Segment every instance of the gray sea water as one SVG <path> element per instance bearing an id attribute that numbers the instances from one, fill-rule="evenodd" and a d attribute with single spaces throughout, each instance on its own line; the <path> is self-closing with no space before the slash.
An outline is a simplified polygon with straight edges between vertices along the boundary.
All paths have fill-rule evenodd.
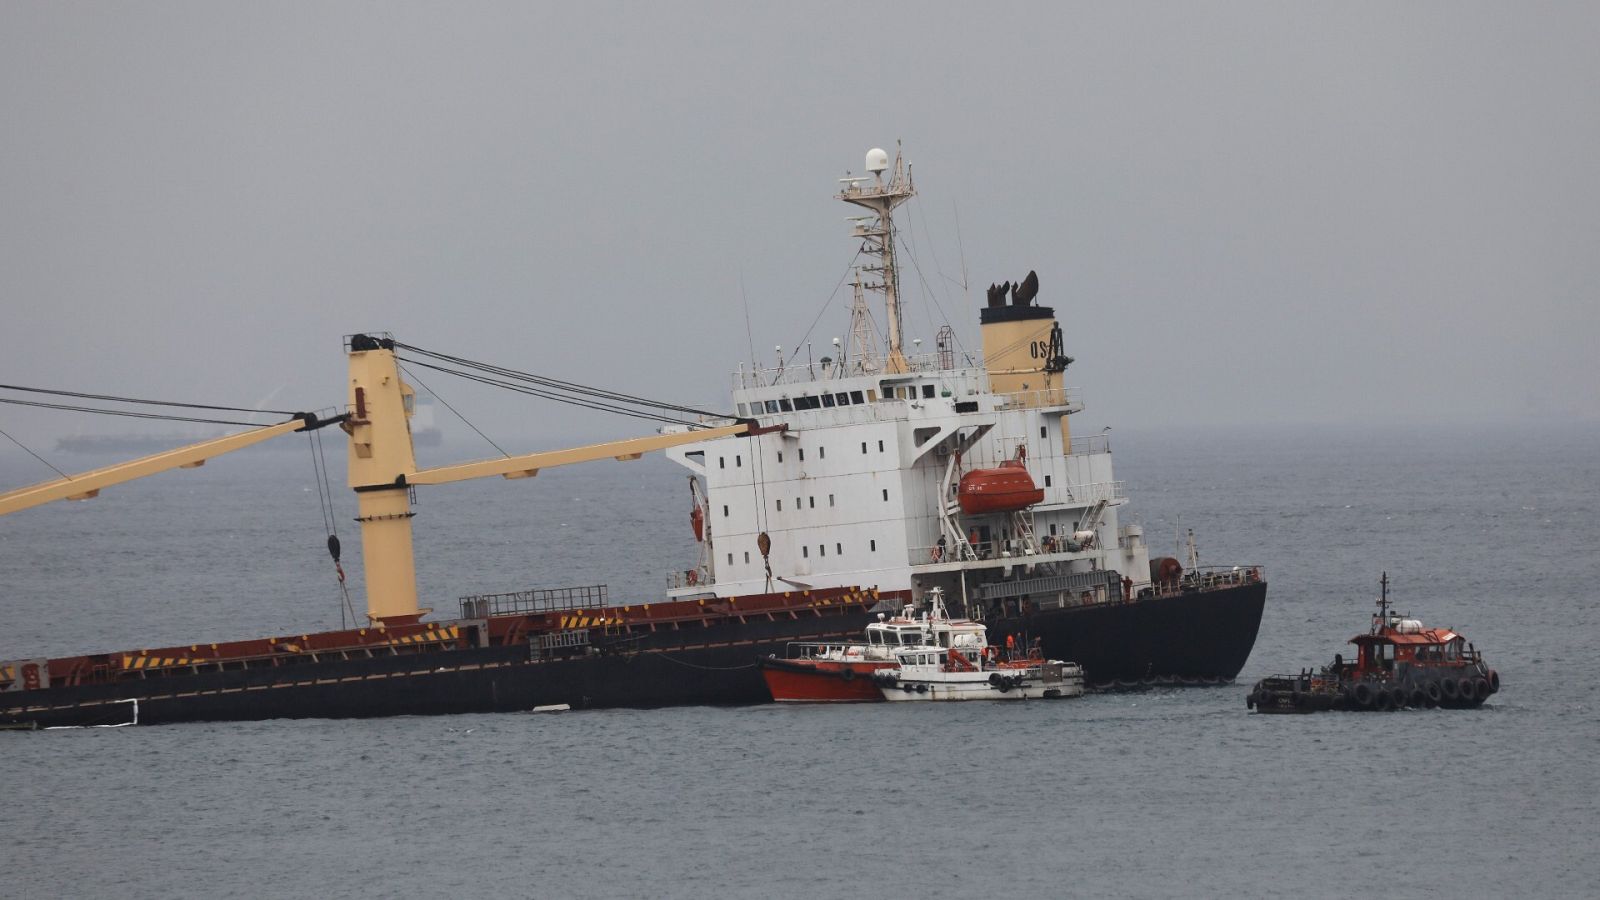
<path id="1" fill-rule="evenodd" d="M 1116 463 L 1153 547 L 1166 550 L 1178 528 L 1195 528 L 1204 562 L 1264 564 L 1270 577 L 1268 606 L 1254 654 L 1236 686 L 1093 695 L 1059 703 L 716 708 L 227 724 L 0 734 L 0 793 L 10 824 L 0 842 L 0 897 L 100 896 L 953 897 L 1030 893 L 1036 896 L 1600 896 L 1600 665 L 1600 428 L 1117 432 Z M 257 451 L 0 520 L 0 658 L 120 649 L 337 627 L 340 613 L 308 453 Z M 417 526 L 419 580 L 427 601 L 448 613 L 461 593 L 606 581 L 615 599 L 658 596 L 667 571 L 692 563 L 684 478 L 666 461 L 649 460 L 548 471 L 536 479 L 422 489 Z M 1243 697 L 1256 677 L 1324 662 L 1365 625 L 1385 569 L 1400 608 L 1467 634 L 1502 674 L 1506 688 L 1481 710 L 1273 717 L 1248 714 Z M 359 590 L 353 499 L 335 489 L 347 565 Z M 36 462 L 0 456 L 0 488 L 49 476 Z"/>

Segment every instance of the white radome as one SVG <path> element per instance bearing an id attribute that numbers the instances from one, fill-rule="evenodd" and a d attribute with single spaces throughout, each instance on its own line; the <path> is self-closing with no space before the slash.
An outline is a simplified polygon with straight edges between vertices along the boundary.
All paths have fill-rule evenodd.
<path id="1" fill-rule="evenodd" d="M 880 173 L 887 169 L 889 160 L 887 152 L 880 148 L 873 148 L 868 151 L 866 155 L 866 168 L 869 172 L 876 173 Z"/>

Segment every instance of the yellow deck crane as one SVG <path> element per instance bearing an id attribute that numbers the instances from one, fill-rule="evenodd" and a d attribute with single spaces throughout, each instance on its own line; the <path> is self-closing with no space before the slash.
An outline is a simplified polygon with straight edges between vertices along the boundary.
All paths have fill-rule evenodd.
<path id="1" fill-rule="evenodd" d="M 0 494 L 0 516 L 61 499 L 84 500 L 95 497 L 104 488 L 173 469 L 198 467 L 209 459 L 286 434 L 338 424 L 349 434 L 349 485 L 357 493 L 369 620 L 390 624 L 412 623 L 424 613 L 418 601 L 413 550 L 411 488 L 498 475 L 507 478 L 531 477 L 542 469 L 601 459 L 633 460 L 645 453 L 694 442 L 748 433 L 757 426 L 747 419 L 734 424 L 425 469 L 417 468 L 408 421 L 414 406 L 414 390 L 402 381 L 392 339 L 357 334 L 348 339 L 349 388 L 347 413 L 324 420 L 305 412 L 283 422 L 189 445 L 126 462 Z"/>

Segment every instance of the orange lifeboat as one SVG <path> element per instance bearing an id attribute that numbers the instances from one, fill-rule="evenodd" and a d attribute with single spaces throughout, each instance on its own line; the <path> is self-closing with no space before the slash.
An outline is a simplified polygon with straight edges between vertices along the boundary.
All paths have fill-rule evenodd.
<path id="1" fill-rule="evenodd" d="M 704 542 L 704 514 L 703 509 L 697 505 L 692 510 L 690 516 L 691 525 L 695 538 L 696 542 Z"/>
<path id="2" fill-rule="evenodd" d="M 964 515 L 1013 512 L 1044 501 L 1044 491 L 1035 484 L 1025 466 L 1025 450 L 1019 446 L 1016 459 L 1003 461 L 997 468 L 971 470 L 963 475 L 958 485 L 958 499 Z"/>

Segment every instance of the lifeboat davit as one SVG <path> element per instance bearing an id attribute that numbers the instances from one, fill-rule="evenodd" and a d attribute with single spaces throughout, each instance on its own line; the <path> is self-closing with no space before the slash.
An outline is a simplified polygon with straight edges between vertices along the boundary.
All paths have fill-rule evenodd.
<path id="1" fill-rule="evenodd" d="M 997 468 L 970 470 L 959 481 L 958 499 L 964 515 L 1012 512 L 1040 503 L 1044 500 L 1044 491 L 1036 485 L 1026 469 L 1021 447 L 1017 459 L 1003 461 Z"/>

